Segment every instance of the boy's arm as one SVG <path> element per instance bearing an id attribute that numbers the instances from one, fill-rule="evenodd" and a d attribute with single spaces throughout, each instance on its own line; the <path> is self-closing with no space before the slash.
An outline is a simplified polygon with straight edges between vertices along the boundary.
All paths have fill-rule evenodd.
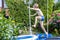
<path id="1" fill-rule="evenodd" d="M 34 8 L 27 7 L 30 9 L 34 10 Z"/>
<path id="2" fill-rule="evenodd" d="M 34 8 L 27 7 L 33 10 L 38 10 L 40 9 Z"/>
<path id="3" fill-rule="evenodd" d="M 40 10 L 36 8 L 31 8 L 29 9 L 36 10 Z"/>
<path id="4" fill-rule="evenodd" d="M 34 16 L 38 13 L 36 13 L 30 16 Z"/>

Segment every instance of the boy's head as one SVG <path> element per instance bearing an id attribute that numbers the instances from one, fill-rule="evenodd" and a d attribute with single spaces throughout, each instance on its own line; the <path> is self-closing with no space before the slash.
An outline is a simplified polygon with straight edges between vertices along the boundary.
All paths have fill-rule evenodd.
<path id="1" fill-rule="evenodd" d="M 33 8 L 38 8 L 38 4 L 36 2 L 33 6 Z"/>

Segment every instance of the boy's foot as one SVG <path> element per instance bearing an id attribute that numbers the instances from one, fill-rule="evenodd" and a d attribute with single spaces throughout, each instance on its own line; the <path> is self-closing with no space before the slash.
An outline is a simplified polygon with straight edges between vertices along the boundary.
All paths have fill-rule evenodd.
<path id="1" fill-rule="evenodd" d="M 36 28 L 36 25 L 31 25 L 35 28 Z"/>
<path id="2" fill-rule="evenodd" d="M 46 32 L 46 35 L 48 35 L 48 32 Z"/>

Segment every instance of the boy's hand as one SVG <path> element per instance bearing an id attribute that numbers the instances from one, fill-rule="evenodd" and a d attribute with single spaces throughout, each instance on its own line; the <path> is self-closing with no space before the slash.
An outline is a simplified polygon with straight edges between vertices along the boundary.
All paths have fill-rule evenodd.
<path id="1" fill-rule="evenodd" d="M 35 28 L 36 28 L 36 25 L 31 25 Z"/>

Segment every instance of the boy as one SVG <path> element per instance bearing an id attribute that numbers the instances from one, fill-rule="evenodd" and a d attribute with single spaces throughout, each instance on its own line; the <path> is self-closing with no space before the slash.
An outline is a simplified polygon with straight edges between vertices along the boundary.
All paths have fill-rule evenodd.
<path id="1" fill-rule="evenodd" d="M 48 34 L 48 32 L 46 32 L 45 28 L 44 29 L 43 22 L 44 22 L 44 16 L 41 10 L 39 9 L 38 4 L 36 3 L 33 5 L 33 8 L 30 8 L 31 9 L 36 11 L 36 14 L 30 16 L 33 16 L 35 15 L 38 14 L 38 16 L 35 17 L 35 24 L 33 26 L 36 27 L 37 21 L 39 19 L 40 20 L 40 25 L 41 25 L 41 27 L 45 33 Z M 29 7 L 28 8 L 29 8 Z"/>
<path id="2" fill-rule="evenodd" d="M 5 1 L 6 0 L 0 0 L 0 13 L 4 7 L 5 11 L 5 16 L 4 14 L 5 18 L 7 18 L 8 20 L 9 16 L 9 10 Z"/>

